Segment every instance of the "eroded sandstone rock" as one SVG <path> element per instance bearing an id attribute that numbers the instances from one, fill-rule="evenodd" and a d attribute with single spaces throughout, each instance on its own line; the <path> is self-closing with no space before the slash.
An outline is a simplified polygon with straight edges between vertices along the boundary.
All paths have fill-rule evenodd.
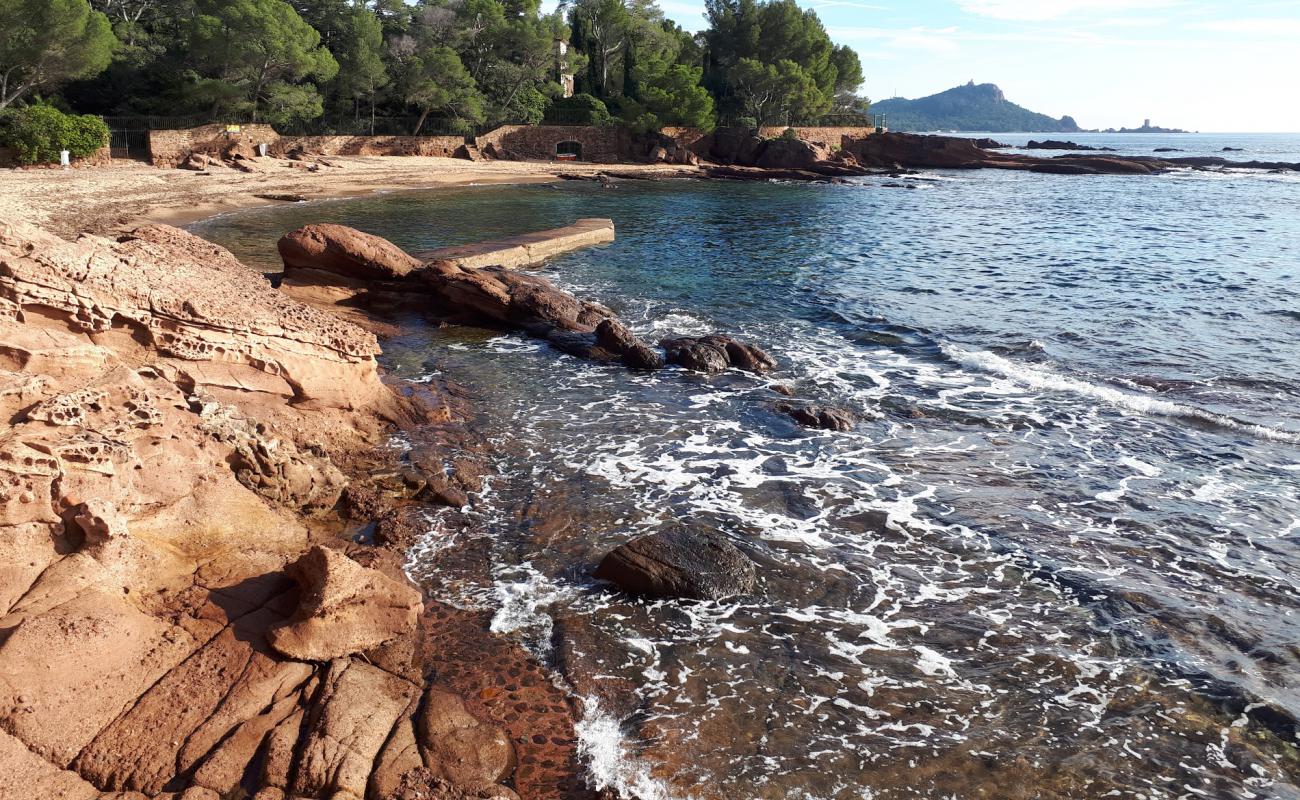
<path id="1" fill-rule="evenodd" d="M 421 263 L 385 239 L 341 225 L 324 223 L 305 226 L 283 236 L 277 244 L 278 251 L 287 268 L 319 269 L 362 280 L 400 280 L 421 267 Z"/>
<path id="2" fill-rule="evenodd" d="M 330 663 L 326 676 L 306 720 L 291 786 L 293 795 L 311 797 L 365 796 L 373 764 L 398 719 L 412 706 L 419 693 L 418 687 L 382 670 L 354 660 L 339 659 Z"/>
<path id="3" fill-rule="evenodd" d="M 299 607 L 290 622 L 269 632 L 267 638 L 274 649 L 285 657 L 307 661 L 327 661 L 370 649 L 414 630 L 423 607 L 418 591 L 379 572 L 362 566 L 338 551 L 318 545 L 312 548 L 286 569 L 300 587 Z"/>
<path id="4" fill-rule="evenodd" d="M 662 366 L 662 358 L 615 319 L 612 311 L 598 304 L 579 299 L 542 277 L 498 266 L 471 268 L 448 261 L 417 262 L 384 240 L 338 225 L 315 225 L 295 231 L 282 238 L 279 245 L 286 269 L 285 290 L 310 302 L 329 304 L 351 304 L 359 301 L 381 306 L 396 302 L 416 304 L 447 319 L 463 323 L 514 328 L 546 340 L 565 353 L 598 360 L 618 360 L 633 368 L 652 369 Z"/>
<path id="5" fill-rule="evenodd" d="M 476 790 L 493 786 L 509 774 L 514 762 L 514 751 L 509 738 L 500 727 L 482 722 L 469 713 L 460 697 L 436 686 L 431 686 L 425 693 L 422 710 L 415 728 L 415 737 L 425 765 L 436 775 L 459 787 Z"/>
<path id="6" fill-rule="evenodd" d="M 145 227 L 117 242 L 87 237 L 68 243 L 23 224 L 0 227 L 0 403 L 8 428 L 0 443 L 0 794 L 8 798 L 17 780 L 24 797 L 213 798 L 281 792 L 301 797 L 364 796 L 375 757 L 399 719 L 412 728 L 421 670 L 403 661 L 416 647 L 411 637 L 370 650 L 376 667 L 346 656 L 324 665 L 285 658 L 267 644 L 270 629 L 302 645 L 322 630 L 338 652 L 353 652 L 410 631 L 421 607 L 416 591 L 347 559 L 317 574 L 320 592 L 302 609 L 284 568 L 309 546 L 303 515 L 328 510 L 346 481 L 332 458 L 377 443 L 389 420 L 417 419 L 417 398 L 399 395 L 377 380 L 374 337 L 281 295 L 224 251 L 173 228 Z"/>

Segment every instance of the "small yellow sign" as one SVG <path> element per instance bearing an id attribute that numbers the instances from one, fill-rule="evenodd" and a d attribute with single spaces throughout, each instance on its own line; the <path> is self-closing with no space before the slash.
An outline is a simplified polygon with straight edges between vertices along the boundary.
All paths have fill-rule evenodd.
<path id="1" fill-rule="evenodd" d="M 226 125 L 226 133 L 239 133 L 241 130 L 241 125 Z"/>

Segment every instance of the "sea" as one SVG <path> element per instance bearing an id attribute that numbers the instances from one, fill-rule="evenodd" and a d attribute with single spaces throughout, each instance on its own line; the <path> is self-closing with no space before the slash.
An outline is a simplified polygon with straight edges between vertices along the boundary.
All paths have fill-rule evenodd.
<path id="1" fill-rule="evenodd" d="M 452 526 L 433 514 L 408 571 L 442 602 L 492 611 L 492 629 L 527 646 L 582 703 L 578 733 L 589 783 L 614 797 L 644 800 L 934 798 L 1300 798 L 1300 174 L 1225 169 L 1124 177 L 943 170 L 830 184 L 623 181 L 445 188 L 244 210 L 191 226 L 256 269 L 276 270 L 275 240 L 303 223 L 342 222 L 416 251 L 560 226 L 582 217 L 612 217 L 618 241 L 553 259 L 537 271 L 567 290 L 611 307 L 643 338 L 727 332 L 764 347 L 780 364 L 770 377 L 733 372 L 711 377 L 672 368 L 649 374 L 577 359 L 520 334 L 414 323 L 385 344 L 384 367 L 412 380 L 451 379 L 468 389 L 494 443 L 494 477 Z M 719 602 L 636 599 L 590 577 L 604 553 L 635 536 L 682 527 L 725 534 L 759 565 L 754 594 Z M 1300 134 L 1072 134 L 1069 140 L 1137 156 L 1170 146 L 1182 155 L 1300 162 Z M 862 421 L 849 433 L 806 430 L 775 409 L 779 384 L 812 401 L 852 409 Z M 490 551 L 490 577 L 463 581 L 439 569 L 440 559 L 471 542 Z M 1044 135 L 992 134 L 1012 146 Z"/>

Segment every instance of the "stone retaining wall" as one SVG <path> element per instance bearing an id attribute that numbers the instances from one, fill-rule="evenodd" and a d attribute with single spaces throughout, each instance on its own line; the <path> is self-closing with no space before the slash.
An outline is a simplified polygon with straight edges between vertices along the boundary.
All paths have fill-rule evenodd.
<path id="1" fill-rule="evenodd" d="M 217 155 L 234 141 L 254 146 L 265 143 L 278 156 L 295 148 L 323 155 L 372 155 L 395 156 L 409 155 L 451 157 L 464 142 L 462 136 L 282 136 L 267 124 L 242 125 L 238 131 L 227 131 L 226 125 L 215 124 L 184 130 L 155 130 L 148 133 L 150 160 L 157 167 L 175 167 L 193 152 Z M 491 144 L 525 159 L 550 160 L 555 158 L 557 145 L 563 142 L 580 143 L 582 162 L 615 163 L 643 155 L 633 152 L 632 138 L 626 129 L 615 126 L 547 126 L 505 125 L 476 138 L 480 150 Z M 801 139 L 839 146 L 845 137 L 860 138 L 874 133 L 874 129 L 865 127 L 807 127 L 795 129 Z M 689 150 L 707 136 L 698 129 L 666 127 L 663 132 Z M 760 130 L 760 135 L 770 138 L 781 136 L 786 128 L 768 127 Z"/>
<path id="2" fill-rule="evenodd" d="M 841 147 L 845 138 L 858 139 L 875 134 L 875 127 L 796 127 L 794 129 L 800 140 L 811 142 L 818 142 L 837 147 Z M 701 129 L 681 127 L 665 127 L 661 133 L 674 139 L 679 145 L 697 152 L 696 147 L 706 135 Z M 786 128 L 781 126 L 768 126 L 759 129 L 758 135 L 764 138 L 778 138 L 784 134 Z"/>
<path id="3" fill-rule="evenodd" d="M 631 150 L 631 138 L 627 131 L 621 127 L 573 126 L 538 126 L 506 125 L 476 138 L 480 150 L 492 144 L 526 159 L 555 159 L 557 145 L 563 142 L 575 141 L 581 145 L 581 161 L 601 163 L 615 163 L 626 159 Z"/>
<path id="4" fill-rule="evenodd" d="M 280 137 L 275 153 L 288 152 L 296 147 L 310 153 L 325 155 L 433 156 L 440 157 L 452 157 L 457 149 L 464 144 L 464 136 L 368 136 L 323 135 L 309 136 Z"/>
<path id="5" fill-rule="evenodd" d="M 874 134 L 876 129 L 872 127 L 795 127 L 798 138 L 804 141 L 817 142 L 838 146 L 844 137 L 856 139 L 863 138 Z M 787 128 L 783 126 L 761 127 L 758 134 L 764 138 L 776 138 L 782 136 Z"/>
<path id="6" fill-rule="evenodd" d="M 451 157 L 464 142 L 463 136 L 356 136 L 348 135 L 282 136 L 271 125 L 260 124 L 239 126 L 238 132 L 227 131 L 226 125 L 215 124 L 180 130 L 150 130 L 148 137 L 151 164 L 161 167 L 175 167 L 193 152 L 216 156 L 232 143 L 240 142 L 253 146 L 266 143 L 271 153 L 280 155 L 296 148 L 312 153 L 324 155 L 374 155 L 397 156 L 410 155 Z"/>
<path id="7" fill-rule="evenodd" d="M 212 124 L 189 129 L 177 130 L 149 130 L 148 141 L 151 164 L 160 167 L 177 167 L 191 153 L 202 153 L 210 155 L 219 155 L 223 149 L 232 143 L 241 142 L 253 146 L 260 144 L 275 145 L 282 138 L 270 125 L 256 124 L 239 126 L 238 132 L 227 131 L 227 126 L 220 124 Z"/>

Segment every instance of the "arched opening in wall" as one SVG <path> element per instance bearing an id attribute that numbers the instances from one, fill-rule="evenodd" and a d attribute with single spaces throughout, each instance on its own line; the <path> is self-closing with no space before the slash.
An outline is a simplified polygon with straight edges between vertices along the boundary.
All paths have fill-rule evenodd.
<path id="1" fill-rule="evenodd" d="M 574 141 L 565 141 L 557 143 L 555 152 L 557 160 L 580 160 L 582 156 L 582 146 L 580 142 Z"/>

